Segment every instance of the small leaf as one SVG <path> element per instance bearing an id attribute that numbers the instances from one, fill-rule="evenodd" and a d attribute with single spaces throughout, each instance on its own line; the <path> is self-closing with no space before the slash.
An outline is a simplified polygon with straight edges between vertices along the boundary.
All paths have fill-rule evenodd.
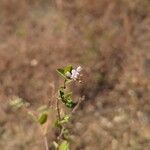
<path id="1" fill-rule="evenodd" d="M 57 120 L 55 123 L 55 126 L 58 127 L 58 128 L 62 126 L 62 124 L 68 123 L 68 122 L 70 118 L 70 116 L 69 115 L 65 115 L 61 120 Z"/>
<path id="2" fill-rule="evenodd" d="M 61 89 L 59 90 L 60 94 L 60 97 L 63 98 L 64 98 L 65 93 L 63 89 Z"/>
<path id="3" fill-rule="evenodd" d="M 64 69 L 60 68 L 55 71 L 57 71 L 60 76 L 61 74 L 61 78 L 62 76 L 65 80 L 66 79 L 66 75 L 65 74 Z"/>
<path id="4" fill-rule="evenodd" d="M 69 150 L 69 143 L 66 141 L 61 141 L 63 142 L 59 145 L 58 150 Z"/>
<path id="5" fill-rule="evenodd" d="M 65 93 L 65 99 L 70 99 L 72 96 L 72 92 L 67 92 L 69 93 Z"/>
<path id="6" fill-rule="evenodd" d="M 67 74 L 65 73 L 70 72 L 71 74 L 72 69 L 72 65 L 70 65 L 64 68 L 64 73 Z"/>
<path id="7" fill-rule="evenodd" d="M 60 96 L 60 100 L 69 108 L 74 108 L 76 104 L 77 103 L 73 102 L 72 98 L 70 97 L 72 97 L 72 93 L 70 92 L 65 92 L 62 88 L 60 91 L 59 89 Z"/>
<path id="8" fill-rule="evenodd" d="M 56 71 L 57 71 L 60 76 L 61 74 L 61 78 L 62 76 L 67 82 L 68 84 L 71 80 L 70 79 L 66 77 L 66 73 L 69 72 L 71 73 L 72 67 L 72 65 L 69 65 L 69 66 L 62 68 L 57 69 Z"/>
<path id="9" fill-rule="evenodd" d="M 72 101 L 67 101 L 65 105 L 69 108 L 74 108 L 76 105 L 76 103 L 71 100 Z"/>
<path id="10" fill-rule="evenodd" d="M 45 123 L 46 123 L 48 116 L 48 114 L 47 113 L 44 113 L 40 114 L 38 118 L 38 122 L 42 125 Z"/>
<path id="11" fill-rule="evenodd" d="M 60 122 L 61 124 L 66 123 L 69 121 L 70 117 L 69 115 L 65 115 Z"/>

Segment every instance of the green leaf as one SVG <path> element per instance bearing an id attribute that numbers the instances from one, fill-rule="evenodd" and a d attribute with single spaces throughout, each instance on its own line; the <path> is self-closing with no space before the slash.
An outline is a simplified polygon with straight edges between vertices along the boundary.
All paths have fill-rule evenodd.
<path id="1" fill-rule="evenodd" d="M 61 101 L 66 105 L 66 107 L 70 108 L 74 108 L 76 104 L 77 103 L 73 102 L 72 97 L 72 93 L 70 92 L 65 92 L 62 88 L 60 91 L 59 89 L 60 97 Z"/>
<path id="2" fill-rule="evenodd" d="M 66 75 L 65 74 L 64 69 L 60 68 L 56 70 L 60 76 L 64 78 L 65 79 L 66 79 Z"/>
<path id="3" fill-rule="evenodd" d="M 64 73 L 67 74 L 65 73 L 70 72 L 71 74 L 72 69 L 72 65 L 70 65 L 64 68 Z"/>
<path id="4" fill-rule="evenodd" d="M 70 117 L 69 115 L 65 115 L 60 122 L 61 124 L 66 123 L 69 121 Z"/>
<path id="5" fill-rule="evenodd" d="M 61 120 L 57 120 L 55 124 L 56 127 L 60 127 L 62 124 L 67 123 L 68 123 L 68 122 L 70 118 L 70 116 L 69 115 L 65 115 Z"/>
<path id="6" fill-rule="evenodd" d="M 48 114 L 47 113 L 44 113 L 40 114 L 38 118 L 38 122 L 42 125 L 45 123 L 46 123 L 48 116 Z"/>
<path id="7" fill-rule="evenodd" d="M 65 141 L 61 141 L 63 142 L 59 145 L 58 150 L 69 150 L 69 143 L 68 142 L 64 140 Z"/>
<path id="8" fill-rule="evenodd" d="M 65 90 L 61 89 L 59 91 L 61 101 L 64 103 L 66 102 L 64 95 L 65 95 L 64 91 Z"/>
<path id="9" fill-rule="evenodd" d="M 65 80 L 69 81 L 71 80 L 66 77 L 66 73 L 69 72 L 71 73 L 72 67 L 72 65 L 70 65 L 68 66 L 63 68 L 59 68 L 56 70 L 60 76 L 64 78 Z"/>
<path id="10" fill-rule="evenodd" d="M 71 100 L 67 101 L 65 104 L 68 108 L 74 108 L 76 105 L 76 103 Z"/>
<path id="11" fill-rule="evenodd" d="M 65 93 L 65 97 L 64 95 L 65 99 L 70 99 L 72 96 L 72 92 L 69 92 Z"/>

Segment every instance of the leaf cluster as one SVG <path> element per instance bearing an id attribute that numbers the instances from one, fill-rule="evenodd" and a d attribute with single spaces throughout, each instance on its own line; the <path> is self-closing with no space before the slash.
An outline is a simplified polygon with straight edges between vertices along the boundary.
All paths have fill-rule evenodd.
<path id="1" fill-rule="evenodd" d="M 72 94 L 73 93 L 65 91 L 62 87 L 59 91 L 59 99 L 64 103 L 66 107 L 70 108 L 74 108 L 76 105 L 76 104 L 74 101 L 73 103 Z"/>

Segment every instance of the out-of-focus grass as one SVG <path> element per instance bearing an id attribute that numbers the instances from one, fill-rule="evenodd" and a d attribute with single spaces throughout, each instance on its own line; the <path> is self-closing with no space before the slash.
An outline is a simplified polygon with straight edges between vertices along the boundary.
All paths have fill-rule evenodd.
<path id="1" fill-rule="evenodd" d="M 33 108 L 48 101 L 51 93 L 50 83 L 54 81 L 58 84 L 58 79 L 55 73 L 55 68 L 68 64 L 80 64 L 84 69 L 83 83 L 79 89 L 74 89 L 77 95 L 84 94 L 86 99 L 72 125 L 69 126 L 73 128 L 72 143 L 72 149 L 98 150 L 101 149 L 122 149 L 149 150 L 149 89 L 149 65 L 150 54 L 148 50 L 150 48 L 149 41 L 150 22 L 149 17 L 150 5 L 149 0 L 140 1 L 120 0 L 109 1 L 99 0 L 62 1 L 61 3 L 49 0 L 34 0 L 30 1 L 22 0 L 1 0 L 0 9 L 0 101 L 0 146 L 3 150 L 42 149 L 42 140 L 35 124 L 26 116 L 24 110 L 19 113 L 11 110 L 8 105 L 8 100 L 14 96 L 17 96 L 30 102 Z M 53 138 L 52 133 L 50 133 L 49 141 Z"/>

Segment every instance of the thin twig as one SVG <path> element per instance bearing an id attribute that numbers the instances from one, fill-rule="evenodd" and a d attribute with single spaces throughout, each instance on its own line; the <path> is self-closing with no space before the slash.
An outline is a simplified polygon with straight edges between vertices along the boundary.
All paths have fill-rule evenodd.
<path id="1" fill-rule="evenodd" d="M 44 146 L 45 144 L 45 150 L 49 150 L 48 142 L 45 131 L 44 130 L 42 126 L 39 126 L 39 130 L 40 129 L 43 136 Z"/>
<path id="2" fill-rule="evenodd" d="M 65 78 L 63 88 L 66 89 L 66 82 L 67 80 Z"/>
<path id="3" fill-rule="evenodd" d="M 48 141 L 46 135 L 44 135 L 44 140 L 45 146 L 45 150 L 49 150 Z"/>
<path id="4" fill-rule="evenodd" d="M 71 116 L 74 112 L 75 114 L 75 112 L 78 108 L 80 106 L 81 102 L 85 100 L 85 97 L 83 95 L 80 99 L 79 97 L 79 100 L 75 107 L 73 109 L 71 113 Z"/>
<path id="5" fill-rule="evenodd" d="M 59 104 L 59 99 L 57 98 L 56 108 L 57 110 L 57 114 L 60 121 L 61 119 L 60 111 Z M 66 86 L 66 80 L 64 80 L 64 84 L 63 87 L 65 90 Z"/>
<path id="6" fill-rule="evenodd" d="M 62 136 L 64 132 L 65 127 L 63 126 L 62 126 L 59 136 L 57 137 L 58 141 Z"/>

